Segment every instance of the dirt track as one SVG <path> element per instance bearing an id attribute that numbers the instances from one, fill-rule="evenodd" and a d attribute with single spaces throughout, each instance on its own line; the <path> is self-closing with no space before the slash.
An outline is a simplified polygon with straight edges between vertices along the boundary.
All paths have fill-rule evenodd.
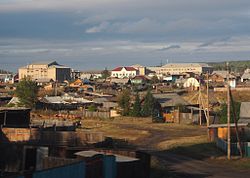
<path id="1" fill-rule="evenodd" d="M 150 120 L 143 120 L 140 122 L 133 120 L 127 120 L 103 121 L 99 121 L 98 124 L 92 121 L 85 122 L 87 126 L 88 124 L 98 126 L 93 130 L 98 130 L 104 132 L 108 136 L 119 138 L 124 138 L 131 144 L 135 146 L 139 149 L 147 149 L 151 155 L 160 160 L 164 168 L 170 173 L 170 177 L 193 177 L 197 178 L 214 177 L 222 178 L 231 177 L 250 177 L 250 170 L 240 170 L 227 165 L 222 165 L 216 161 L 216 163 L 208 157 L 203 159 L 194 159 L 184 154 L 175 154 L 169 151 L 173 147 L 177 146 L 193 144 L 202 143 L 206 137 L 206 129 L 195 126 L 183 126 L 172 124 L 152 124 Z"/>

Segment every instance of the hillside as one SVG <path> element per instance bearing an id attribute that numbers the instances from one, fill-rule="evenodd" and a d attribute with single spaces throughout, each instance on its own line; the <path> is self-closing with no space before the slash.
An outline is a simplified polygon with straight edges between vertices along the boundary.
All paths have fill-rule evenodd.
<path id="1" fill-rule="evenodd" d="M 229 61 L 229 64 L 231 71 L 236 72 L 244 72 L 245 69 L 250 68 L 250 60 L 246 60 L 248 61 Z M 215 70 L 225 70 L 226 68 L 226 62 L 218 62 L 214 63 L 207 63 L 215 68 L 213 69 Z"/>

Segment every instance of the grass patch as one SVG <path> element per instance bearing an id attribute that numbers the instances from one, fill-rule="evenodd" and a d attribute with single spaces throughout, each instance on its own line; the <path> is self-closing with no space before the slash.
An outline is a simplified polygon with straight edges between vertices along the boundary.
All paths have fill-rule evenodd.
<path id="1" fill-rule="evenodd" d="M 225 155 L 225 154 L 216 147 L 215 143 L 205 142 L 203 143 L 195 144 L 180 146 L 174 147 L 168 150 L 170 152 L 181 155 L 189 157 L 196 159 L 200 159 L 200 160 L 204 159 L 217 157 Z"/>
<path id="2" fill-rule="evenodd" d="M 216 159 L 212 160 L 209 161 L 220 165 L 225 165 L 229 167 L 231 167 L 235 169 L 242 170 L 249 170 L 250 168 L 250 158 L 244 158 L 240 159 L 239 157 L 232 157 L 232 159 L 231 160 L 227 160 L 226 156 L 222 157 Z"/>

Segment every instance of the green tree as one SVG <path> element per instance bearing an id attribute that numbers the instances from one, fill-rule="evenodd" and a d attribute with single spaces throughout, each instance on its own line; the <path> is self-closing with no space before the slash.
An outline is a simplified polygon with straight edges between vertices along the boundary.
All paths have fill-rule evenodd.
<path id="1" fill-rule="evenodd" d="M 131 114 L 132 116 L 136 117 L 140 117 L 141 115 L 141 106 L 139 94 L 137 92 L 135 100 Z"/>
<path id="2" fill-rule="evenodd" d="M 16 89 L 15 93 L 16 95 L 19 99 L 19 103 L 20 105 L 32 108 L 34 108 L 35 104 L 37 100 L 38 88 L 35 82 L 29 79 L 29 78 L 25 78 L 19 82 Z"/>
<path id="3" fill-rule="evenodd" d="M 144 100 L 144 103 L 142 109 L 142 116 L 147 117 L 152 115 L 154 108 L 154 106 L 156 102 L 150 90 L 148 90 Z"/>
<path id="4" fill-rule="evenodd" d="M 154 84 L 159 82 L 159 80 L 157 76 L 155 74 L 151 79 L 151 83 Z"/>
<path id="5" fill-rule="evenodd" d="M 91 105 L 88 107 L 88 111 L 95 112 L 97 109 L 95 105 Z"/>
<path id="6" fill-rule="evenodd" d="M 103 80 L 104 79 L 108 78 L 111 74 L 110 73 L 107 69 L 108 68 L 104 68 L 106 69 L 101 72 L 102 76 Z"/>
<path id="7" fill-rule="evenodd" d="M 123 90 L 123 91 L 118 97 L 118 103 L 122 110 L 122 115 L 125 116 L 129 115 L 130 111 L 130 91 L 126 89 L 127 90 Z"/>
<path id="8" fill-rule="evenodd" d="M 219 121 L 222 125 L 223 124 L 227 123 L 227 104 L 225 103 L 221 105 L 221 109 L 219 113 Z M 234 102 L 234 105 L 236 113 L 236 118 L 238 121 L 240 113 L 240 109 L 241 103 L 237 102 Z M 230 122 L 233 123 L 234 123 L 234 115 L 232 106 L 231 104 L 230 112 L 231 110 L 230 115 Z"/>

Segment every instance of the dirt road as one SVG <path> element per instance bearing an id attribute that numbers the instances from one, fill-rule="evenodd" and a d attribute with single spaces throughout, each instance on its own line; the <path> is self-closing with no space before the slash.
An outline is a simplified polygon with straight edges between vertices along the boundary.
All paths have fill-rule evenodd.
<path id="1" fill-rule="evenodd" d="M 159 161 L 155 164 L 161 165 L 161 168 L 164 173 L 159 176 L 154 176 L 154 178 L 174 177 L 178 178 L 180 177 L 209 178 L 226 178 L 230 177 L 235 178 L 241 178 L 250 177 L 250 170 L 246 169 L 241 169 L 235 168 L 231 165 L 227 165 L 214 161 L 208 157 L 194 159 L 196 155 L 199 155 L 203 150 L 197 149 L 195 145 L 203 144 L 206 140 L 206 129 L 195 126 L 184 126 L 172 124 L 154 124 L 149 120 L 143 120 L 139 121 L 131 120 L 116 120 L 107 122 L 103 121 L 99 122 L 95 130 L 101 131 L 105 133 L 105 135 L 117 138 L 122 138 L 127 140 L 131 144 L 139 149 L 149 150 L 149 152 L 153 157 L 152 161 Z M 186 145 L 191 146 L 187 150 L 192 152 L 187 153 L 177 154 L 170 150 L 177 146 L 181 147 Z M 208 152 L 209 156 L 214 154 L 209 150 L 205 150 L 204 144 L 200 149 L 204 148 L 204 152 Z M 214 148 L 213 151 L 218 149 Z"/>
<path id="2" fill-rule="evenodd" d="M 166 152 L 151 152 L 151 155 L 163 160 L 164 160 L 162 164 L 166 167 L 166 169 L 172 177 L 181 178 L 183 177 L 188 178 L 248 178 L 250 174 L 250 170 L 241 170 L 224 165 L 220 165 L 217 163 L 213 163 L 212 161 L 202 160 L 198 160 L 187 157 L 174 154 Z"/>

